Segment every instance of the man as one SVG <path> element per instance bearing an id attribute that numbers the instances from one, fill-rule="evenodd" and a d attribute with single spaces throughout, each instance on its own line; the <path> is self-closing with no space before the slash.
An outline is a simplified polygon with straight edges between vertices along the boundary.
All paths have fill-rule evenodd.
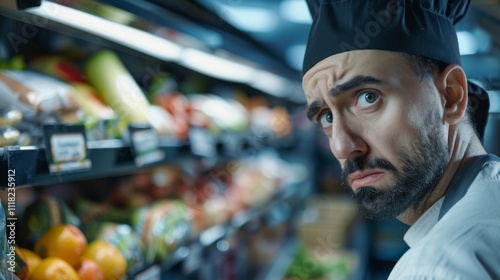
<path id="1" fill-rule="evenodd" d="M 500 279 L 500 159 L 486 153 L 476 132 L 477 115 L 488 113 L 476 111 L 473 116 L 468 96 L 476 86 L 468 82 L 466 75 L 460 65 L 460 57 L 454 24 L 465 15 L 470 1 L 403 1 L 319 0 L 308 2 L 314 20 L 311 29 L 304 61 L 303 87 L 308 101 L 307 116 L 321 127 L 329 138 L 331 151 L 341 165 L 343 182 L 351 192 L 361 211 L 373 219 L 394 217 L 411 226 L 404 238 L 410 247 L 391 272 L 390 279 Z M 488 99 L 475 97 L 481 104 Z M 478 126 L 481 133 L 484 127 L 483 123 Z"/>

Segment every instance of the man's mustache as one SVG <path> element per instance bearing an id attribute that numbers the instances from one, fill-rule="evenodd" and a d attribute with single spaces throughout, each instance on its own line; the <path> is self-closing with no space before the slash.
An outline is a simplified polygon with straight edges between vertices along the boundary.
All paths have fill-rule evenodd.
<path id="1" fill-rule="evenodd" d="M 347 183 L 347 177 L 354 172 L 363 170 L 368 169 L 382 169 L 390 171 L 397 173 L 397 170 L 394 165 L 387 160 L 383 158 L 374 158 L 370 159 L 358 158 L 346 161 L 341 174 L 343 182 Z"/>

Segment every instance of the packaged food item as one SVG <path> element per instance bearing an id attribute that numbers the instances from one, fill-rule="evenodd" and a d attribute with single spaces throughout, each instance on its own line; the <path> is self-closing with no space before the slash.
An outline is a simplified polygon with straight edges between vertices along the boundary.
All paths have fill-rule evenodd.
<path id="1" fill-rule="evenodd" d="M 21 133 L 15 128 L 7 126 L 7 127 L 4 126 L 0 126 L 0 146 L 4 146 L 15 145 L 18 141 L 20 139 Z"/>
<path id="2" fill-rule="evenodd" d="M 126 125 L 148 125 L 155 129 L 160 135 L 168 135 L 172 134 L 173 120 L 171 115 L 162 107 L 150 104 L 144 93 L 120 59 L 116 53 L 110 50 L 102 50 L 91 55 L 85 64 L 84 70 L 85 76 L 90 84 L 96 89 L 100 99 L 107 105 L 113 109 L 114 113 L 124 121 Z"/>
<path id="3" fill-rule="evenodd" d="M 35 70 L 59 79 L 66 82 L 84 82 L 84 78 L 82 74 L 76 66 L 72 61 L 62 56 L 58 55 L 43 55 L 36 57 L 29 62 L 29 67 Z"/>
<path id="4" fill-rule="evenodd" d="M 23 116 L 21 111 L 15 108 L 11 107 L 2 107 L 4 108 L 0 108 L 0 126 L 14 126 L 21 122 Z"/>
<path id="5" fill-rule="evenodd" d="M 191 215 L 188 206 L 183 202 L 179 200 L 159 200 L 150 205 L 139 208 L 133 213 L 131 222 L 132 226 L 138 233 L 145 247 L 144 252 L 146 263 L 161 262 L 166 260 L 183 240 L 189 236 L 191 232 Z"/>
<path id="6" fill-rule="evenodd" d="M 198 121 L 199 123 L 199 118 L 209 119 L 208 129 L 216 134 L 218 134 L 221 130 L 237 132 L 242 132 L 249 126 L 250 120 L 250 116 L 245 107 L 235 100 L 229 100 L 213 94 L 190 94 L 188 97 L 191 105 L 192 115 L 191 121 L 195 126 Z"/>
<path id="7" fill-rule="evenodd" d="M 143 245 L 140 238 L 130 225 L 106 222 L 101 224 L 96 237 L 97 240 L 103 240 L 116 247 L 126 259 L 129 270 L 133 271 L 141 268 L 144 263 L 143 260 Z"/>
<path id="8" fill-rule="evenodd" d="M 148 124 L 149 103 L 141 89 L 135 81 L 118 56 L 113 52 L 109 50 L 103 50 L 93 54 L 87 61 L 84 68 L 84 72 L 90 84 L 97 89 L 101 99 L 108 105 L 118 114 L 125 117 L 129 123 Z"/>
<path id="9" fill-rule="evenodd" d="M 103 223 L 109 222 L 121 224 L 125 224 L 129 222 L 132 211 L 128 209 L 115 207 L 108 203 L 100 203 L 85 199 L 79 199 L 75 204 L 75 212 L 81 223 L 81 228 L 89 240 L 95 240 Z"/>
<path id="10" fill-rule="evenodd" d="M 4 102 L 3 106 L 11 106 L 20 110 L 26 118 L 31 118 L 39 114 L 57 114 L 62 112 L 74 110 L 78 108 L 78 103 L 75 97 L 75 93 L 72 87 L 65 83 L 47 75 L 28 70 L 22 71 L 0 70 L 0 99 Z"/>
<path id="11" fill-rule="evenodd" d="M 70 85 L 74 88 L 76 92 L 75 96 L 78 101 L 80 108 L 84 111 L 86 115 L 94 117 L 98 119 L 110 119 L 114 117 L 114 112 L 110 107 L 106 105 L 98 98 L 98 94 L 96 89 L 87 83 L 83 82 L 72 82 L 68 85 Z"/>

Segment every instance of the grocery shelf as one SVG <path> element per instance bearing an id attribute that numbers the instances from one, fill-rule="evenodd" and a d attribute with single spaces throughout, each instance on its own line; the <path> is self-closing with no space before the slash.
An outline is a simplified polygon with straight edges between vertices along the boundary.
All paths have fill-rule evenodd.
<path id="1" fill-rule="evenodd" d="M 178 141 L 171 138 L 159 137 L 158 150 L 164 155 L 162 159 L 145 164 L 138 164 L 133 148 L 126 141 L 119 139 L 87 141 L 87 154 L 91 164 L 90 168 L 81 170 L 54 172 L 50 171 L 46 148 L 34 146 L 14 146 L 0 147 L 0 171 L 4 174 L 8 174 L 10 170 L 15 172 L 15 186 L 20 187 L 34 185 L 45 185 L 61 183 L 67 183 L 129 174 L 142 168 L 174 163 L 179 163 L 187 159 L 207 158 L 221 160 L 241 157 L 255 152 L 261 149 L 275 145 L 278 150 L 280 145 L 269 142 L 269 146 L 257 146 L 252 143 L 254 136 L 250 133 L 224 132 L 218 137 L 203 129 L 193 128 L 190 133 L 190 139 L 185 141 Z M 3 176 L 0 182 L 0 188 L 4 189 L 9 186 L 8 177 Z M 251 219 L 251 217 L 240 217 L 245 220 Z M 245 221 L 237 221 L 243 224 Z"/>
<path id="2" fill-rule="evenodd" d="M 227 84 L 248 91 L 248 97 L 263 96 L 269 101 L 265 106 L 276 104 L 294 107 L 303 103 L 300 82 L 295 80 L 295 72 L 276 57 L 225 22 L 206 14 L 202 5 L 192 10 L 192 3 L 150 0 L 137 3 L 131 0 L 119 1 L 112 0 L 94 1 L 97 5 L 110 5 L 148 20 L 136 26 L 119 23 L 88 12 L 80 13 L 74 2 L 53 0 L 43 1 L 40 8 L 21 10 L 0 5 L 0 19 L 5 30 L 12 28 L 17 32 L 32 28 L 37 30 L 27 38 L 33 45 L 42 46 L 44 51 L 57 53 L 60 49 L 59 42 L 78 45 L 82 55 L 104 48 L 116 51 L 130 67 L 136 81 L 141 81 L 141 67 L 152 63 L 163 71 L 179 74 L 180 81 L 190 82 L 186 77 L 202 74 L 214 82 L 213 95 L 225 94 Z M 63 188 L 68 184 L 84 181 L 131 175 L 140 170 L 171 164 L 181 167 L 187 176 L 204 179 L 212 168 L 221 168 L 234 161 L 262 154 L 282 158 L 297 154 L 298 135 L 293 131 L 285 136 L 261 123 L 244 128 L 240 126 L 225 126 L 210 130 L 191 126 L 186 141 L 158 136 L 152 127 L 140 127 L 149 137 L 145 144 L 156 143 L 154 149 L 145 151 L 137 142 L 132 127 L 119 136 L 115 133 L 94 135 L 80 124 L 78 133 L 56 130 L 73 126 L 60 123 L 41 125 L 41 119 L 34 119 L 37 133 L 27 130 L 33 137 L 31 146 L 12 146 L 0 147 L 0 189 L 15 187 L 39 196 L 45 191 L 44 187 L 64 183 Z M 128 271 L 128 279 L 144 280 L 161 279 L 214 279 L 210 273 L 221 274 L 218 270 L 222 259 L 233 265 L 229 270 L 241 269 L 240 276 L 268 279 L 279 279 L 291 262 L 296 242 L 291 231 L 294 217 L 312 186 L 302 169 L 304 158 L 301 154 L 299 160 L 284 160 L 280 163 L 292 163 L 287 173 L 272 183 L 275 189 L 266 189 L 266 200 L 255 203 L 257 197 L 238 206 L 247 208 L 236 213 L 231 210 L 231 217 L 224 222 L 199 231 L 197 223 L 192 229 L 197 233 L 190 233 L 180 239 L 166 261 L 153 264 L 135 266 Z M 252 69 L 249 81 L 225 79 L 190 66 L 186 58 L 202 52 L 209 57 L 224 61 Z M 81 140 L 71 148 L 84 147 L 67 161 L 58 157 L 58 145 L 52 144 L 54 134 L 66 136 L 71 134 Z M 268 241 L 272 250 L 258 253 L 277 256 L 272 263 L 256 258 L 251 263 L 248 251 L 260 249 L 255 244 L 263 240 Z M 208 45 L 204 46 L 170 38 L 190 35 Z M 28 57 L 37 53 L 30 53 L 29 45 L 9 54 Z M 49 137 L 45 126 L 56 126 Z M 77 15 L 89 20 L 77 25 Z M 210 36 L 224 39 L 218 43 L 210 40 Z M 102 137 L 121 137 L 117 139 L 97 140 Z M 32 186 L 41 186 L 34 191 L 28 190 Z M 209 219 L 201 223 L 214 223 Z M 189 31 L 197 34 L 181 34 Z M 66 150 L 71 156 L 74 150 Z M 71 166 L 64 170 L 65 163 Z"/>
<path id="3" fill-rule="evenodd" d="M 185 69 L 205 75 L 211 79 L 234 83 L 243 84 L 266 95 L 290 102 L 296 105 L 305 103 L 298 73 L 290 68 L 284 63 L 276 59 L 262 47 L 256 48 L 257 42 L 249 43 L 250 38 L 241 39 L 231 33 L 236 33 L 235 29 L 227 27 L 233 31 L 212 30 L 171 13 L 164 9 L 162 16 L 157 12 L 152 13 L 148 12 L 155 7 L 159 9 L 170 4 L 163 3 L 156 5 L 152 3 L 144 3 L 138 4 L 133 1 L 106 1 L 123 9 L 133 9 L 136 16 L 147 15 L 146 19 L 154 21 L 148 24 L 150 31 L 115 22 L 108 19 L 90 14 L 54 1 L 41 1 L 42 6 L 23 10 L 10 9 L 0 5 L 0 15 L 31 25 L 37 32 L 30 39 L 39 33 L 39 28 L 53 31 L 66 36 L 80 39 L 113 49 L 119 49 L 127 52 L 131 51 L 146 57 L 155 59 L 178 69 Z M 187 46 L 154 33 L 155 28 L 170 28 L 165 33 L 179 32 L 180 27 L 178 22 L 185 23 L 189 30 L 197 30 L 196 36 L 213 33 L 211 41 L 217 39 L 221 42 L 233 42 L 228 45 L 206 46 L 202 43 L 193 41 L 194 35 L 183 36 L 180 32 L 174 37 L 189 38 L 194 46 Z M 188 62 L 188 57 L 192 57 L 202 55 L 210 61 L 218 61 L 217 65 L 221 64 L 234 66 L 233 71 L 224 68 L 220 74 L 213 67 L 213 63 L 204 64 Z M 233 73 L 240 73 L 242 69 L 250 73 L 243 78 L 239 75 L 235 78 Z M 241 52 L 244 56 L 235 55 L 234 50 Z M 274 61 L 273 65 L 262 65 L 270 61 Z M 179 21 L 173 20 L 179 18 Z"/>
<path id="4" fill-rule="evenodd" d="M 130 147 L 120 140 L 100 140 L 87 142 L 87 153 L 92 165 L 89 169 L 78 171 L 68 171 L 57 173 L 50 173 L 46 156 L 46 150 L 44 147 L 26 146 L 13 146 L 0 148 L 0 167 L 3 174 L 7 174 L 10 170 L 14 170 L 15 174 L 15 187 L 34 185 L 43 185 L 72 182 L 122 175 L 131 173 L 141 168 L 141 166 L 136 165 L 135 158 Z M 163 152 L 165 156 L 163 160 L 153 163 L 156 164 L 163 164 L 175 161 L 182 153 L 186 154 L 189 149 L 189 144 L 170 144 L 161 144 L 159 148 Z M 6 188 L 8 184 L 6 176 L 2 176 L 1 188 Z M 143 167 L 147 167 L 152 165 L 144 165 Z"/>
<path id="5" fill-rule="evenodd" d="M 218 224 L 201 231 L 199 235 L 188 238 L 181 242 L 164 263 L 151 265 L 147 268 L 143 268 L 136 274 L 132 273 L 131 278 L 136 280 L 136 275 L 140 275 L 151 266 L 155 272 L 158 267 L 163 271 L 169 271 L 175 266 L 179 265 L 183 266 L 186 273 L 191 274 L 199 270 L 202 264 L 199 260 L 210 250 L 215 250 L 217 241 L 228 239 L 237 231 L 242 229 L 251 222 L 255 222 L 266 223 L 266 217 L 270 216 L 270 212 L 274 207 L 290 202 L 295 199 L 299 199 L 306 194 L 307 187 L 302 184 L 292 184 L 290 185 L 281 187 L 268 201 L 257 204 L 246 210 L 237 213 L 224 224 Z M 293 260 L 294 252 L 298 243 L 296 237 L 288 233 L 280 248 L 279 252 L 274 262 L 267 265 L 258 273 L 257 279 L 277 279 L 282 276 Z M 285 223 L 291 219 L 293 215 L 292 211 L 285 211 L 284 216 L 280 219 L 280 223 Z M 301 206 L 295 203 L 296 208 Z"/>

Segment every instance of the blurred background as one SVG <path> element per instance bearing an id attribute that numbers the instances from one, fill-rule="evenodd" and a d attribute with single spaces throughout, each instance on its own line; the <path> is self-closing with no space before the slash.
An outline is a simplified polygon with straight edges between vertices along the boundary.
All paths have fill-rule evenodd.
<path id="1" fill-rule="evenodd" d="M 325 135 L 304 116 L 305 100 L 301 85 L 301 67 L 311 20 L 305 0 L 148 0 L 67 0 L 51 1 L 29 0 L 1 0 L 0 5 L 0 176 L 3 219 L 15 219 L 15 228 L 0 227 L 0 232 L 12 237 L 16 245 L 15 274 L 22 280 L 41 275 L 54 267 L 61 268 L 50 277 L 57 280 L 63 273 L 71 279 L 384 279 L 407 247 L 402 238 L 408 227 L 395 220 L 370 221 L 363 218 L 340 183 L 340 167 L 331 154 Z M 500 1 L 473 0 L 467 15 L 457 26 L 462 63 L 468 77 L 487 90 L 490 100 L 489 117 L 483 141 L 487 151 L 499 155 L 500 97 Z M 5 259 L 0 259 L 0 270 L 9 267 Z M 0 245 L 11 242 L 1 237 Z M 63 259 L 62 263 L 48 257 Z"/>

